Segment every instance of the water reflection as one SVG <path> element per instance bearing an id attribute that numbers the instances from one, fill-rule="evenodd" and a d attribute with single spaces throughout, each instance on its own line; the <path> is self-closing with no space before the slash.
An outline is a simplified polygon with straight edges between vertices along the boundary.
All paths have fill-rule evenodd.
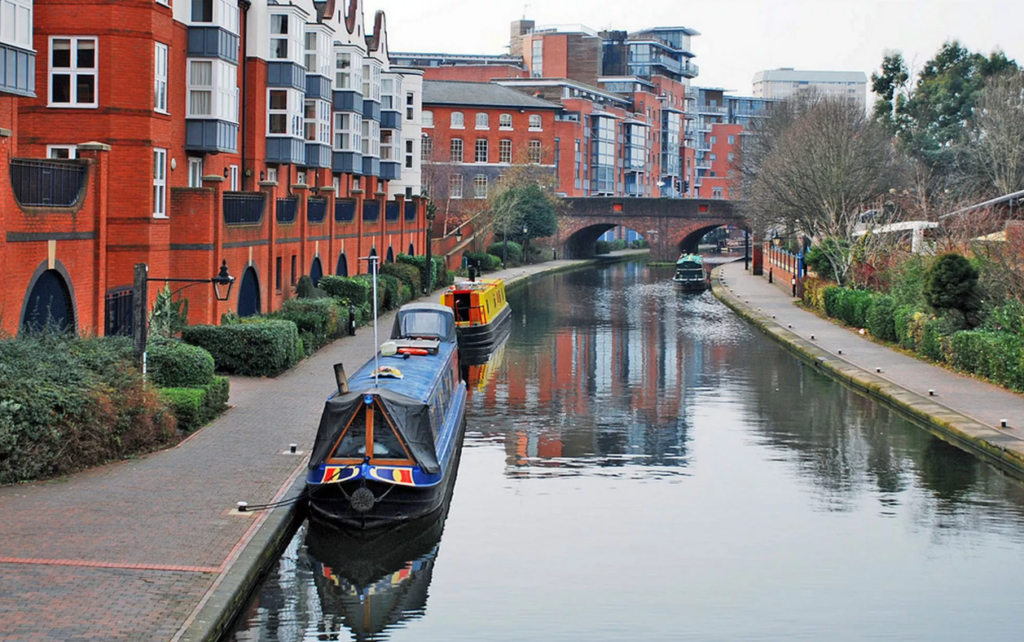
<path id="1" fill-rule="evenodd" d="M 306 536 L 306 546 L 315 571 L 313 575 L 322 610 L 322 622 L 318 629 L 321 634 L 333 634 L 347 627 L 356 641 L 386 639 L 385 631 L 425 614 L 428 591 L 448 508 L 439 514 L 391 529 L 370 532 L 337 528 L 315 521 L 310 523 Z"/>

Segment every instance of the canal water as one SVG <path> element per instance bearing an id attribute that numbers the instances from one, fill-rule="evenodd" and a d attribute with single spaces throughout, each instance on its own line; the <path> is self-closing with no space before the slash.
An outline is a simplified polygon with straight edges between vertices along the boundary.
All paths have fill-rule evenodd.
<path id="1" fill-rule="evenodd" d="M 717 302 L 711 294 L 681 295 L 669 280 L 672 272 L 630 263 L 540 278 L 509 294 L 515 323 L 510 339 L 487 364 L 468 367 L 471 390 L 468 431 L 450 509 L 442 519 L 368 541 L 355 541 L 303 524 L 229 639 L 241 641 L 348 640 L 442 641 L 611 640 L 1019 640 L 1024 638 L 1024 485 L 931 435 L 922 428 L 801 363 Z"/>

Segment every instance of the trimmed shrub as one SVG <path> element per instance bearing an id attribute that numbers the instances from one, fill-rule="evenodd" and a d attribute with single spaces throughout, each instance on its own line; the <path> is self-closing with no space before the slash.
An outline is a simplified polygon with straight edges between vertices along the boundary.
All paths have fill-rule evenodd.
<path id="1" fill-rule="evenodd" d="M 850 325 L 857 328 L 865 328 L 867 325 L 867 313 L 871 303 L 872 298 L 872 294 L 865 290 L 852 290 L 846 289 L 841 298 L 841 320 Z"/>
<path id="2" fill-rule="evenodd" d="M 204 425 L 206 392 L 201 388 L 179 387 L 175 388 L 162 388 L 159 392 L 162 400 L 168 404 L 177 420 L 178 429 L 187 433 L 191 433 Z"/>
<path id="3" fill-rule="evenodd" d="M 183 331 L 182 337 L 187 343 L 205 348 L 213 357 L 218 371 L 248 376 L 275 376 L 291 367 L 295 362 L 299 339 L 298 329 L 294 322 L 282 320 L 266 320 L 262 322 L 223 326 L 203 325 L 190 327 Z"/>
<path id="4" fill-rule="evenodd" d="M 519 264 L 522 260 L 522 247 L 520 244 L 510 240 L 506 244 L 502 242 L 493 243 L 487 249 L 487 253 L 500 258 L 505 255 L 507 264 Z"/>
<path id="5" fill-rule="evenodd" d="M 296 297 L 300 299 L 318 299 L 327 296 L 326 292 L 313 283 L 312 279 L 308 274 L 300 276 L 296 285 Z"/>
<path id="6" fill-rule="evenodd" d="M 465 258 L 469 265 L 479 265 L 483 271 L 493 271 L 501 268 L 501 263 L 500 258 L 491 254 L 478 252 L 464 254 Z"/>
<path id="7" fill-rule="evenodd" d="M 828 317 L 835 318 L 839 318 L 840 301 L 843 289 L 837 286 L 829 286 L 824 288 L 822 294 L 822 298 L 824 306 L 824 312 Z"/>
<path id="8" fill-rule="evenodd" d="M 0 341 L 0 485 L 65 474 L 167 445 L 176 441 L 173 416 L 160 401 L 156 391 L 145 383 L 133 360 L 130 339 L 112 337 L 81 339 L 59 334 L 44 334 Z"/>
<path id="9" fill-rule="evenodd" d="M 951 338 L 955 330 L 947 320 L 931 317 L 923 322 L 922 326 L 921 339 L 918 345 L 919 353 L 933 360 L 943 362 L 949 361 L 952 357 Z"/>
<path id="10" fill-rule="evenodd" d="M 326 275 L 320 280 L 319 287 L 330 296 L 358 307 L 371 299 L 371 286 L 366 280 L 355 277 L 344 277 L 333 275 Z"/>
<path id="11" fill-rule="evenodd" d="M 404 284 L 411 293 L 418 292 L 422 286 L 421 272 L 415 266 L 402 263 L 385 263 L 381 268 L 381 273 L 395 277 L 403 284 Z M 410 300 L 406 297 L 404 302 Z"/>
<path id="12" fill-rule="evenodd" d="M 966 320 L 969 313 L 977 311 L 980 307 L 980 301 L 977 285 L 979 278 L 979 272 L 965 257 L 954 253 L 941 255 L 925 274 L 923 294 L 929 305 L 938 311 L 955 310 L 961 312 Z"/>
<path id="13" fill-rule="evenodd" d="M 608 241 L 598 240 L 595 246 L 595 254 L 599 255 L 602 254 L 608 254 L 611 250 L 611 245 Z"/>
<path id="14" fill-rule="evenodd" d="M 824 290 L 829 287 L 834 287 L 835 283 L 816 277 L 809 277 L 804 280 L 802 299 L 805 306 L 815 309 L 824 314 L 825 312 Z"/>
<path id="15" fill-rule="evenodd" d="M 281 309 L 267 316 L 268 318 L 285 320 L 293 322 L 297 327 L 307 355 L 311 354 L 331 341 L 338 336 L 339 318 L 339 311 L 334 299 L 326 298 L 322 299 L 291 299 L 284 302 Z"/>
<path id="16" fill-rule="evenodd" d="M 230 391 L 230 381 L 228 377 L 220 376 L 215 376 L 212 381 L 203 388 L 205 393 L 204 400 L 204 423 L 207 423 L 227 410 Z"/>
<path id="17" fill-rule="evenodd" d="M 444 260 L 440 257 L 432 256 L 432 268 L 429 289 L 431 293 L 439 287 L 445 287 L 453 282 L 454 274 L 451 281 L 447 279 L 447 272 Z M 399 254 L 397 258 L 397 263 L 411 265 L 417 268 L 421 274 L 420 283 L 423 282 L 423 273 L 427 270 L 426 263 L 426 258 L 422 256 L 412 256 L 404 254 Z"/>
<path id="18" fill-rule="evenodd" d="M 896 340 L 899 345 L 905 349 L 916 350 L 916 342 L 912 330 L 913 317 L 917 314 L 913 306 L 909 305 L 897 306 L 894 313 L 894 327 L 896 334 Z"/>
<path id="19" fill-rule="evenodd" d="M 161 387 L 173 388 L 202 386 L 211 382 L 214 375 L 214 360 L 210 353 L 202 348 L 179 341 L 169 340 L 155 340 L 147 344 L 147 371 L 154 384 Z"/>
<path id="20" fill-rule="evenodd" d="M 883 341 L 893 342 L 897 340 L 895 320 L 895 312 L 896 308 L 894 300 L 889 295 L 874 295 L 871 300 L 867 313 L 867 328 L 873 337 Z"/>

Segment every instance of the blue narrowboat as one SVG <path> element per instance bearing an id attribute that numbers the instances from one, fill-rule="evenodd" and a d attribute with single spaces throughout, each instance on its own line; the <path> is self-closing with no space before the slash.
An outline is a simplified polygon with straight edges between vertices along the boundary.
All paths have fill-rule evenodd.
<path id="1" fill-rule="evenodd" d="M 417 303 L 405 305 L 397 313 L 390 340 L 383 343 L 377 355 L 353 373 L 326 402 L 311 455 L 306 482 L 311 516 L 342 524 L 366 529 L 410 520 L 439 511 L 454 479 L 464 435 L 467 389 L 460 376 L 455 320 L 451 309 L 437 304 Z"/>

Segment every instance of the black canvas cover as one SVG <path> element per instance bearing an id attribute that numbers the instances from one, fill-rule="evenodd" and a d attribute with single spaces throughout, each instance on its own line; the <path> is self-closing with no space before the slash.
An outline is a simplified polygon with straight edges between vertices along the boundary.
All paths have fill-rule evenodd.
<path id="1" fill-rule="evenodd" d="M 450 308 L 439 304 L 419 303 L 403 305 L 396 315 L 391 337 L 392 339 L 422 337 L 435 338 L 443 342 L 457 342 L 455 318 Z"/>
<path id="2" fill-rule="evenodd" d="M 372 388 L 367 390 L 334 396 L 326 402 L 309 462 L 309 468 L 313 469 L 328 457 L 354 413 L 364 405 L 364 395 L 371 394 L 379 399 L 414 460 L 426 473 L 440 473 L 440 467 L 435 447 L 435 439 L 438 427 L 432 426 L 428 405 L 423 402 L 383 388 Z"/>

